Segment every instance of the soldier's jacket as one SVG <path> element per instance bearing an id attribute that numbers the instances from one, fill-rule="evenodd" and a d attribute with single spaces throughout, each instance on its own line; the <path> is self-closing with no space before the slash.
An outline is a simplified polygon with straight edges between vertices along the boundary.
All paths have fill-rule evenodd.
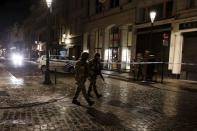
<path id="1" fill-rule="evenodd" d="M 84 81 L 87 79 L 88 75 L 88 63 L 80 60 L 78 61 L 77 62 L 75 66 L 75 79 L 77 82 Z"/>
<path id="2" fill-rule="evenodd" d="M 89 76 L 92 77 L 97 77 L 95 76 L 100 75 L 101 71 L 101 66 L 100 62 L 95 60 L 96 59 L 93 59 L 88 62 L 89 68 Z"/>

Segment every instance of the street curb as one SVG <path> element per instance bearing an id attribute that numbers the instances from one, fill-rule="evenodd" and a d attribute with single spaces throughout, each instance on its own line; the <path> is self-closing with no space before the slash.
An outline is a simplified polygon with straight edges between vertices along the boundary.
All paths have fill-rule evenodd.
<path id="1" fill-rule="evenodd" d="M 150 87 L 153 88 L 163 90 L 169 91 L 172 92 L 183 92 L 194 93 L 196 94 L 197 89 L 192 88 L 188 87 L 186 88 L 174 87 L 178 89 L 166 89 L 159 87 Z M 126 78 L 122 76 L 123 77 L 115 75 L 106 73 L 101 73 L 105 75 L 105 77 L 109 78 L 123 81 L 132 83 L 141 84 L 139 83 L 143 84 L 139 81 L 135 81 L 131 78 Z M 167 81 L 163 83 L 163 84 L 159 82 L 151 83 L 154 84 L 160 84 L 166 86 L 171 86 L 167 84 L 169 83 Z M 148 81 L 147 84 L 150 84 Z"/>
<path id="2" fill-rule="evenodd" d="M 112 76 L 108 74 L 104 74 L 105 76 L 106 77 L 118 80 L 124 80 L 122 81 L 132 82 L 130 80 L 132 79 L 125 78 L 121 78 L 117 76 Z"/>
<path id="3" fill-rule="evenodd" d="M 130 82 L 134 79 L 130 78 L 128 78 L 121 76 L 110 74 L 102 72 L 102 75 L 103 73 L 106 77 L 114 79 L 121 80 L 125 81 Z"/>
<path id="4" fill-rule="evenodd" d="M 44 105 L 57 102 L 58 101 L 62 100 L 66 98 L 66 95 L 65 97 L 55 98 L 57 99 L 52 99 L 48 101 L 43 102 L 39 102 L 27 103 L 16 106 L 10 106 L 0 107 L 0 111 L 2 109 L 13 109 L 28 108 L 38 106 Z"/>

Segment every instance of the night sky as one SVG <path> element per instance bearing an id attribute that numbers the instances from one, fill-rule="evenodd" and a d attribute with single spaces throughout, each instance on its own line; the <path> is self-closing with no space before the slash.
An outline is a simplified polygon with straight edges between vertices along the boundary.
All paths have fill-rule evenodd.
<path id="1" fill-rule="evenodd" d="M 39 0 L 0 0 L 0 36 L 2 36 L 2 35 L 7 28 L 17 22 L 22 22 L 25 17 L 27 17 L 30 12 L 29 10 L 32 4 L 37 2 Z"/>

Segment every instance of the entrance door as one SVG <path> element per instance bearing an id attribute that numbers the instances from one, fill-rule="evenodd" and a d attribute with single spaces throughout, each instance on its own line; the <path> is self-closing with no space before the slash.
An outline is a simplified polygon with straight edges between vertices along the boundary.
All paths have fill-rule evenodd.
<path id="1" fill-rule="evenodd" d="M 182 62 L 185 63 L 192 63 L 197 64 L 197 51 L 196 53 L 197 49 L 197 32 L 192 32 L 188 33 L 185 33 L 183 34 L 184 38 L 183 49 L 183 53 Z M 197 80 L 197 66 L 195 65 L 182 65 L 182 74 L 184 74 L 184 77 L 183 78 L 191 80 Z"/>

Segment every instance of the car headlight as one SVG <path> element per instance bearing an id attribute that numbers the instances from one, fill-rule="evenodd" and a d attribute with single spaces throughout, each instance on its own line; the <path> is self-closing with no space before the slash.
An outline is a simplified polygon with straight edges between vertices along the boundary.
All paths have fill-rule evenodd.
<path id="1" fill-rule="evenodd" d="M 12 57 L 12 61 L 14 65 L 19 66 L 23 65 L 23 56 L 19 54 L 13 54 Z"/>

